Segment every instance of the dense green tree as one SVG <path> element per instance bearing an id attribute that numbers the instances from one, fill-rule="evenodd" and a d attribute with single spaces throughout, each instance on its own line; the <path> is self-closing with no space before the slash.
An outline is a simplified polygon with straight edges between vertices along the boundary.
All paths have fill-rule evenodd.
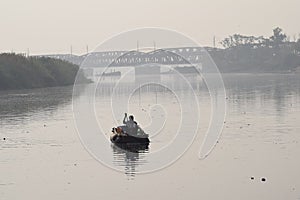
<path id="1" fill-rule="evenodd" d="M 11 54 L 4 53 L 6 54 L 0 54 L 0 90 L 11 89 L 36 88 L 58 86 L 71 85 L 74 83 L 77 73 L 80 67 L 66 61 L 56 59 L 52 58 L 42 57 L 25 57 L 21 55 Z M 79 78 L 83 81 L 88 82 L 88 80 L 82 75 L 84 74 L 79 74 Z"/>

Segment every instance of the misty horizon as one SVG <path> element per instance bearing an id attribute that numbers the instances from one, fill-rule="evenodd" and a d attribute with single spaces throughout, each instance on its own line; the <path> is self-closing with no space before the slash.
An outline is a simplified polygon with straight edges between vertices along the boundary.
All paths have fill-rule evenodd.
<path id="1" fill-rule="evenodd" d="M 300 30 L 296 19 L 300 19 L 300 14 L 297 10 L 300 6 L 300 2 L 296 0 L 290 0 L 287 2 L 276 2 L 269 0 L 247 2 L 245 1 L 236 1 L 228 0 L 220 2 L 212 1 L 195 1 L 191 0 L 182 2 L 154 1 L 149 2 L 131 1 L 121 2 L 113 1 L 107 2 L 92 0 L 86 2 L 56 1 L 42 3 L 34 0 L 24 2 L 12 1 L 5 1 L 0 3 L 2 10 L 0 17 L 0 25 L 5 28 L 2 31 L 0 52 L 10 52 L 23 53 L 30 50 L 30 54 L 36 55 L 41 54 L 64 53 L 69 53 L 71 44 L 74 54 L 80 55 L 85 53 L 87 44 L 91 51 L 104 41 L 113 35 L 140 27 L 151 27 L 166 28 L 178 31 L 194 39 L 202 46 L 213 46 L 213 37 L 216 37 L 216 45 L 220 46 L 219 42 L 226 37 L 235 33 L 244 35 L 265 36 L 267 37 L 272 35 L 272 29 L 276 27 L 281 27 L 291 40 L 299 37 Z"/>

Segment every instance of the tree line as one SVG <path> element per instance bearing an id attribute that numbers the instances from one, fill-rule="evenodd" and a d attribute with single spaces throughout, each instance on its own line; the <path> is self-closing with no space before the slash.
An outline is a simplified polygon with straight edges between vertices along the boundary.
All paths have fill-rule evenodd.
<path id="1" fill-rule="evenodd" d="M 230 36 L 226 38 L 220 42 L 222 46 L 226 49 L 231 48 L 244 46 L 245 47 L 259 48 L 261 47 L 274 48 L 278 48 L 283 45 L 292 45 L 295 51 L 300 52 L 300 38 L 296 41 L 291 42 L 288 36 L 284 33 L 282 28 L 278 27 L 276 27 L 273 31 L 273 35 L 268 38 L 261 36 L 257 37 L 255 36 L 247 36 L 239 34 L 235 34 Z"/>
<path id="2" fill-rule="evenodd" d="M 0 55 L 0 90 L 15 89 L 21 89 L 36 88 L 49 87 L 71 85 L 74 83 L 77 73 L 79 69 L 79 66 L 62 60 L 52 58 L 42 57 L 25 57 L 25 56 L 12 53 L 4 53 Z M 88 82 L 88 81 L 81 72 L 78 77 L 84 82 Z"/>
<path id="3" fill-rule="evenodd" d="M 281 73 L 294 72 L 298 73 L 300 70 L 300 39 L 292 41 L 290 41 L 289 37 L 285 34 L 281 28 L 278 27 L 273 30 L 273 34 L 269 37 L 257 36 L 247 36 L 239 34 L 235 34 L 225 38 L 221 43 L 224 48 L 210 48 L 210 54 L 219 68 L 221 72 L 248 72 L 252 73 L 263 72 L 277 72 Z"/>

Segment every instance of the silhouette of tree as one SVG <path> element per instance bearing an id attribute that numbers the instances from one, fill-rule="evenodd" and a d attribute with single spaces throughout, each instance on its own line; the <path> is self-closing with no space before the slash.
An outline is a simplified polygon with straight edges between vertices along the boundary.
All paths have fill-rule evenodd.
<path id="1" fill-rule="evenodd" d="M 12 89 L 35 88 L 71 85 L 74 83 L 77 73 L 79 69 L 79 66 L 65 61 L 52 58 L 42 57 L 26 57 L 22 55 L 11 54 L 7 53 L 2 53 L 4 54 L 0 54 L 0 90 Z M 77 77 L 81 80 L 88 82 L 88 81 L 81 72 Z"/>
<path id="2" fill-rule="evenodd" d="M 282 29 L 278 27 L 274 29 L 273 30 L 273 36 L 270 37 L 270 41 L 271 41 L 274 47 L 279 47 L 280 44 L 284 43 L 287 39 L 287 38 L 286 34 L 284 34 Z"/>
<path id="3" fill-rule="evenodd" d="M 242 46 L 246 46 L 250 47 L 257 46 L 261 46 L 264 44 L 265 44 L 266 39 L 262 36 L 258 37 L 250 36 L 246 36 L 238 34 L 233 34 L 235 35 L 229 36 L 230 37 L 224 39 L 221 43 L 224 48 L 228 48 Z"/>
<path id="4" fill-rule="evenodd" d="M 298 54 L 300 53 L 300 38 L 299 38 L 295 45 L 295 49 Z"/>

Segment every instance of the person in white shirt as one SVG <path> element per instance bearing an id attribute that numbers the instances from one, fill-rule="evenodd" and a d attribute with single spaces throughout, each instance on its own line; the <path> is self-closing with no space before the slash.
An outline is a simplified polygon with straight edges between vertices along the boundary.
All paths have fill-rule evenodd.
<path id="1" fill-rule="evenodd" d="M 129 116 L 129 120 L 127 117 L 127 113 L 126 112 L 123 120 L 123 124 L 127 127 L 126 128 L 125 132 L 130 135 L 134 136 L 138 134 L 137 133 L 138 126 L 136 121 L 134 121 L 134 116 L 132 115 Z"/>

